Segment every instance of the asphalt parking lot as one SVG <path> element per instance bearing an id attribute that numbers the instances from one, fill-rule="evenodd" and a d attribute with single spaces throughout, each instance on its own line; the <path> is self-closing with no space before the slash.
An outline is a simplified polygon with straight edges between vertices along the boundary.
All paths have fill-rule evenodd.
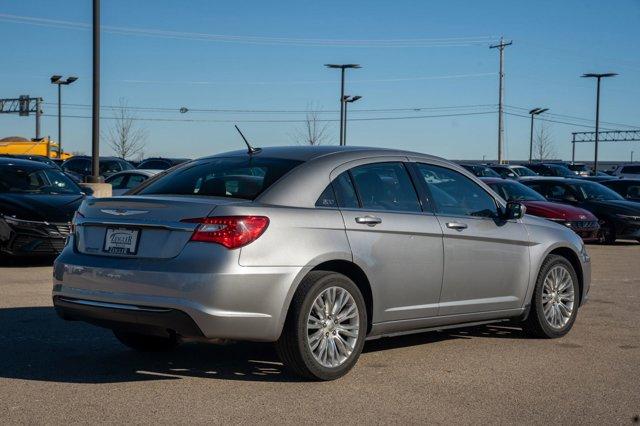
<path id="1" fill-rule="evenodd" d="M 640 411 L 640 244 L 620 243 L 614 246 L 589 246 L 593 261 L 593 281 L 590 302 L 580 310 L 574 330 L 563 339 L 548 341 L 525 338 L 517 327 L 495 325 L 369 341 L 355 369 L 343 379 L 326 383 L 304 383 L 284 372 L 270 344 L 239 344 L 224 346 L 188 344 L 169 354 L 139 354 L 122 347 L 109 332 L 80 323 L 67 323 L 57 318 L 50 303 L 51 268 L 46 261 L 6 262 L 0 266 L 0 422 L 5 423 L 230 423 L 446 423 L 615 423 L 631 424 Z"/>

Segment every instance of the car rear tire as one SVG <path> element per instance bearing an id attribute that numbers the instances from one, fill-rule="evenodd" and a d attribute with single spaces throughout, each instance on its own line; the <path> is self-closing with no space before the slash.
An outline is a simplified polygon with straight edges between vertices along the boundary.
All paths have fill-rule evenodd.
<path id="1" fill-rule="evenodd" d="M 580 298 L 580 294 L 577 274 L 572 265 L 566 258 L 556 255 L 549 255 L 544 261 L 540 270 L 532 298 L 530 312 L 523 325 L 524 330 L 531 336 L 541 338 L 557 338 L 566 335 L 572 327 L 577 315 Z"/>
<path id="2" fill-rule="evenodd" d="M 174 334 L 168 337 L 156 336 L 118 330 L 113 330 L 115 337 L 123 344 L 137 351 L 144 352 L 166 352 L 175 349 L 180 343 L 178 338 Z"/>
<path id="3" fill-rule="evenodd" d="M 352 280 L 342 274 L 326 271 L 312 271 L 303 279 L 292 300 L 280 339 L 276 342 L 276 349 L 285 366 L 295 374 L 311 380 L 334 380 L 346 374 L 356 363 L 362 350 L 367 330 L 367 315 L 365 301 L 359 289 Z"/>
<path id="4" fill-rule="evenodd" d="M 613 225 L 607 222 L 601 224 L 599 236 L 599 242 L 602 244 L 615 244 L 616 239 L 615 230 Z"/>

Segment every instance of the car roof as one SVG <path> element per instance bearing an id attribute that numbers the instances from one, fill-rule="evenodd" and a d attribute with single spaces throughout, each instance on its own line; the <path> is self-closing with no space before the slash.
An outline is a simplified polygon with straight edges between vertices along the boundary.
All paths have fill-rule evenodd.
<path id="1" fill-rule="evenodd" d="M 139 163 L 143 163 L 147 161 L 155 161 L 160 160 L 172 162 L 186 162 L 191 160 L 188 158 L 181 158 L 161 157 L 151 157 L 143 159 Z"/>
<path id="2" fill-rule="evenodd" d="M 128 160 L 124 160 L 121 158 L 113 156 L 100 156 L 99 159 L 100 161 L 107 160 L 126 161 Z M 75 159 L 90 159 L 93 157 L 86 155 L 76 155 L 72 157 L 71 157 L 64 161 L 67 161 Z"/>
<path id="3" fill-rule="evenodd" d="M 287 159 L 301 161 L 308 161 L 329 155 L 336 156 L 352 157 L 354 153 L 365 154 L 369 157 L 380 156 L 391 156 L 395 155 L 408 156 L 419 156 L 432 158 L 436 157 L 416 152 L 383 148 L 355 146 L 350 146 L 322 145 L 320 146 L 287 146 L 267 147 L 263 148 L 258 152 L 251 155 L 254 157 L 265 157 Z M 227 152 L 205 157 L 203 158 L 238 157 L 244 157 L 249 155 L 247 149 Z"/>
<path id="4" fill-rule="evenodd" d="M 37 168 L 53 168 L 53 166 L 43 162 L 29 160 L 11 157 L 0 157 L 0 165 L 14 165 L 26 167 Z"/>
<path id="5" fill-rule="evenodd" d="M 574 183 L 592 182 L 587 180 L 581 179 L 571 178 L 556 176 L 524 176 L 519 179 L 520 182 L 541 181 L 548 181 L 568 183 Z"/>
<path id="6" fill-rule="evenodd" d="M 154 175 L 164 171 L 165 170 L 155 169 L 129 169 L 131 170 L 126 170 L 115 173 L 108 177 L 111 179 L 115 176 L 130 174 L 142 174 L 150 177 Z"/>
<path id="7" fill-rule="evenodd" d="M 619 179 L 613 178 L 615 179 L 608 179 L 602 182 L 609 183 L 621 183 L 619 182 L 626 183 L 640 183 L 640 178 L 617 178 Z"/>
<path id="8" fill-rule="evenodd" d="M 488 184 L 497 183 L 508 183 L 513 182 L 515 183 L 516 181 L 509 179 L 494 177 L 480 177 L 479 179 Z"/>

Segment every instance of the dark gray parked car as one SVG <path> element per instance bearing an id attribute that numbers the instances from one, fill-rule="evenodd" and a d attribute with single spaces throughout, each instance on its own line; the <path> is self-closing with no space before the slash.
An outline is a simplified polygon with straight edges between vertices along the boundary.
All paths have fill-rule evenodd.
<path id="1" fill-rule="evenodd" d="M 590 259 L 580 238 L 567 227 L 536 217 L 524 216 L 524 206 L 505 202 L 486 185 L 457 165 L 432 156 L 403 151 L 367 148 L 322 146 L 266 148 L 257 152 L 236 151 L 192 161 L 146 181 L 128 196 L 84 201 L 75 219 L 75 233 L 54 265 L 53 300 L 58 313 L 65 319 L 83 320 L 111 328 L 124 345 L 143 350 L 165 350 L 174 347 L 184 337 L 275 342 L 285 366 L 305 377 L 330 381 L 343 375 L 356 363 L 366 339 L 425 330 L 509 320 L 521 321 L 524 328 L 534 335 L 547 338 L 563 336 L 573 325 L 580 305 L 586 300 L 590 282 Z"/>

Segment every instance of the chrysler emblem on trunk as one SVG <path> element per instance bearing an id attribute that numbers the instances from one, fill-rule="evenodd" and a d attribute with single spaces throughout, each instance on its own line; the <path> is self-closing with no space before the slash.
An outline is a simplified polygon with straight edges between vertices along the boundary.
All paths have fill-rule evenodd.
<path id="1" fill-rule="evenodd" d="M 148 213 L 148 211 L 138 210 L 115 209 L 101 209 L 101 212 L 108 214 L 120 216 L 127 216 L 141 214 Z"/>

